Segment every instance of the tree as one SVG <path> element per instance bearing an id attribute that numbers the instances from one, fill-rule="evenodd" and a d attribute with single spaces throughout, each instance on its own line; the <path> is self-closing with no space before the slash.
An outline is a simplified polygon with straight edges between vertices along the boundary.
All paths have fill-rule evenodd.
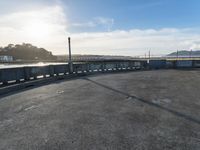
<path id="1" fill-rule="evenodd" d="M 51 52 L 46 50 L 47 49 L 41 48 L 39 48 L 28 43 L 23 43 L 22 45 L 16 44 L 18 45 L 9 44 L 8 46 L 4 47 L 2 51 L 0 51 L 0 55 L 7 55 L 12 56 L 15 58 L 13 59 L 30 60 L 41 60 L 39 61 L 46 60 L 56 60 L 56 56 L 53 56 Z"/>

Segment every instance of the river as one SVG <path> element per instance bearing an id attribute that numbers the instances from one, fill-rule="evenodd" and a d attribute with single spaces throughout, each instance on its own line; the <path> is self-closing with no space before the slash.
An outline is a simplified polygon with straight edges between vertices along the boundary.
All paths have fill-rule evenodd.
<path id="1" fill-rule="evenodd" d="M 15 68 L 29 66 L 40 66 L 53 65 L 64 64 L 68 64 L 66 63 L 46 63 L 41 62 L 37 63 L 25 64 L 5 64 L 7 63 L 3 64 L 0 64 L 0 69 L 9 68 Z"/>

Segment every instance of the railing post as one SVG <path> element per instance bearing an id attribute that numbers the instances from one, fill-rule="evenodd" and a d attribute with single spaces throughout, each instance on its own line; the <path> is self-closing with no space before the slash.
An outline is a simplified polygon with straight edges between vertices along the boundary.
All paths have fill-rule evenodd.
<path id="1" fill-rule="evenodd" d="M 89 63 L 86 63 L 86 72 L 89 72 Z"/>
<path id="2" fill-rule="evenodd" d="M 108 63 L 104 62 L 104 72 L 107 72 L 107 69 L 106 64 Z"/>
<path id="3" fill-rule="evenodd" d="M 103 74 L 104 70 L 104 62 L 100 62 L 101 66 L 100 69 L 101 67 L 101 71 Z"/>
<path id="4" fill-rule="evenodd" d="M 54 67 L 55 66 L 51 65 L 49 67 L 49 73 L 50 77 L 53 77 L 54 75 Z"/>
<path id="5" fill-rule="evenodd" d="M 24 80 L 26 81 L 30 80 L 30 69 L 28 67 L 24 67 Z"/>

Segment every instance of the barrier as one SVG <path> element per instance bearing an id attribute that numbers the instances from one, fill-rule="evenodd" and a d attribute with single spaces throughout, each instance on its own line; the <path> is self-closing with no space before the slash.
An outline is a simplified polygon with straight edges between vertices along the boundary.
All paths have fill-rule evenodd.
<path id="1" fill-rule="evenodd" d="M 192 68 L 193 66 L 193 61 L 191 60 L 180 60 L 176 61 L 176 67 L 179 68 Z"/>
<path id="2" fill-rule="evenodd" d="M 67 64 L 61 64 L 59 65 L 37 66 L 22 67 L 16 68 L 10 68 L 0 69 L 0 83 L 4 85 L 6 85 L 12 82 L 18 82 L 23 81 L 23 82 L 40 78 L 52 77 L 55 76 L 66 75 L 70 74 L 69 69 L 69 65 Z M 91 62 L 85 63 L 73 64 L 73 74 L 85 73 L 90 72 L 101 72 L 120 71 L 133 70 L 137 69 L 141 69 L 145 67 L 145 61 L 101 61 L 97 62 Z"/>
<path id="3" fill-rule="evenodd" d="M 166 60 L 149 60 L 149 68 L 152 69 L 157 69 L 166 68 Z"/>
<path id="4" fill-rule="evenodd" d="M 73 69 L 71 73 L 70 74 L 69 65 L 67 64 L 52 65 L 42 66 L 33 66 L 14 68 L 10 68 L 0 69 L 0 84 L 6 85 L 12 82 L 13 82 L 17 83 L 22 81 L 24 82 L 40 78 L 44 78 L 63 75 L 69 75 L 84 73 L 106 72 L 123 71 L 135 70 L 142 69 L 155 69 L 176 68 L 199 68 L 200 66 L 200 60 L 175 60 L 171 61 L 167 60 L 137 60 L 115 61 L 109 60 L 111 61 L 96 61 L 84 63 L 81 63 L 73 64 Z"/>
<path id="5" fill-rule="evenodd" d="M 193 63 L 194 67 L 199 68 L 200 68 L 200 60 L 195 60 Z"/>

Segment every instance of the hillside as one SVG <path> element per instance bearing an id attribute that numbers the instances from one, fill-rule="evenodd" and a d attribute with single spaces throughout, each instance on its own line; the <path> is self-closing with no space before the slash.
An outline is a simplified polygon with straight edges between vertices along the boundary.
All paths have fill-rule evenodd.
<path id="1" fill-rule="evenodd" d="M 56 56 L 55 56 L 49 51 L 43 48 L 39 48 L 30 44 L 24 43 L 22 45 L 16 44 L 18 45 L 9 44 L 8 46 L 1 48 L 0 49 L 0 55 L 4 55 L 13 56 L 14 60 L 56 60 Z"/>
<path id="2" fill-rule="evenodd" d="M 181 50 L 182 51 L 178 51 L 178 56 L 200 56 L 200 50 L 193 51 Z M 167 55 L 168 56 L 177 56 L 177 52 L 174 52 Z"/>

